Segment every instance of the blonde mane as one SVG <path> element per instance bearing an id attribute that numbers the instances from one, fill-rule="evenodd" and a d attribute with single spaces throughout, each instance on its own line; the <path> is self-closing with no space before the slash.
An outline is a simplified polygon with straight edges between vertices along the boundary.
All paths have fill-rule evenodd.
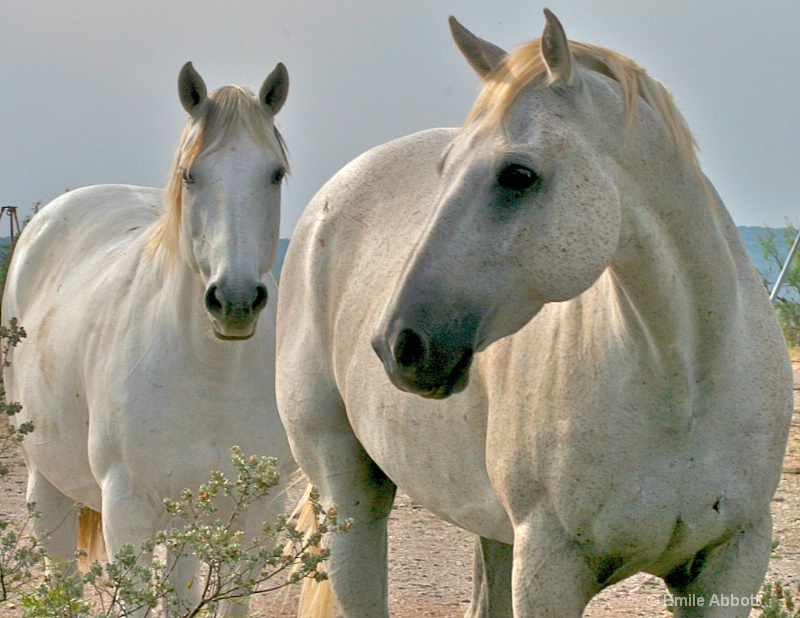
<path id="1" fill-rule="evenodd" d="M 584 43 L 569 41 L 570 49 L 575 62 L 588 69 L 602 74 L 617 82 L 622 90 L 629 126 L 635 117 L 637 97 L 641 97 L 653 110 L 663 123 L 681 156 L 699 171 L 696 153 L 696 142 L 681 114 L 677 109 L 669 92 L 663 84 L 648 75 L 645 70 L 629 58 L 612 50 Z M 506 55 L 503 62 L 487 79 L 484 87 L 464 124 L 477 123 L 479 132 L 500 125 L 519 94 L 527 86 L 541 81 L 547 83 L 550 77 L 541 52 L 541 39 L 534 39 Z"/>
<path id="2" fill-rule="evenodd" d="M 148 243 L 148 255 L 153 256 L 161 248 L 170 259 L 178 254 L 183 184 L 183 175 L 190 172 L 193 164 L 198 158 L 212 153 L 222 147 L 238 129 L 243 129 L 261 145 L 273 151 L 288 171 L 288 165 L 285 143 L 278 130 L 272 125 L 271 117 L 263 108 L 252 92 L 242 87 L 233 85 L 223 87 L 210 93 L 208 98 L 199 111 L 199 115 L 189 120 L 183 130 L 164 192 L 164 212 L 153 224 L 153 232 Z M 272 133 L 267 129 L 272 127 Z"/>

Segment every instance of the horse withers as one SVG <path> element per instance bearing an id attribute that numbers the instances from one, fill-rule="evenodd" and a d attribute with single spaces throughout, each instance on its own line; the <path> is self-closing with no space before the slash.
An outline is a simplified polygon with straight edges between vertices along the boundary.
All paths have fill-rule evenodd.
<path id="1" fill-rule="evenodd" d="M 397 486 L 439 516 L 476 534 L 475 585 L 468 616 L 577 617 L 598 591 L 640 571 L 663 577 L 673 597 L 697 602 L 675 603 L 675 616 L 745 616 L 760 587 L 771 552 L 770 501 L 778 482 L 792 411 L 792 377 L 783 337 L 758 275 L 723 204 L 698 165 L 693 138 L 666 89 L 630 59 L 601 47 L 568 41 L 558 20 L 549 11 L 543 35 L 509 54 L 451 21 L 455 41 L 485 85 L 463 128 L 427 130 L 374 148 L 345 167 L 317 193 L 297 226 L 283 267 L 278 315 L 277 401 L 294 453 L 308 476 L 354 525 L 350 533 L 331 537 L 330 579 L 341 610 L 347 618 L 387 617 L 387 522 Z M 712 604 L 713 594 L 737 602 Z"/>
<path id="2" fill-rule="evenodd" d="M 296 468 L 275 406 L 274 379 L 276 284 L 271 274 L 278 243 L 281 185 L 288 166 L 281 137 L 273 123 L 288 93 L 288 72 L 279 63 L 256 94 L 232 85 L 210 93 L 190 62 L 179 73 L 179 99 L 189 115 L 165 190 L 121 185 L 102 185 L 71 191 L 47 205 L 31 220 L 20 237 L 7 277 L 2 307 L 3 320 L 16 317 L 29 336 L 15 351 L 4 377 L 9 400 L 23 404 L 19 422 L 32 420 L 35 428 L 22 445 L 28 472 L 27 498 L 42 514 L 35 527 L 52 559 L 69 560 L 75 552 L 76 501 L 102 514 L 103 538 L 112 557 L 127 542 L 137 547 L 170 524 L 162 500 L 203 483 L 212 469 L 232 472 L 230 448 L 237 444 L 243 453 L 275 456 L 284 475 Z M 170 556 L 174 584 L 184 606 L 194 605 L 201 586 L 194 583 L 200 564 L 192 557 Z M 259 535 L 263 523 L 283 510 L 282 497 L 252 507 L 240 522 L 247 539 Z M 247 602 L 223 604 L 222 615 L 246 615 Z"/>

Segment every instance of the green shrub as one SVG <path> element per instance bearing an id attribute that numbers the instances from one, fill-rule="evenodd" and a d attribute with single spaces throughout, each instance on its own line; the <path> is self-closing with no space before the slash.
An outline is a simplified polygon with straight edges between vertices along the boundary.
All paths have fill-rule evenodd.
<path id="1" fill-rule="evenodd" d="M 773 301 L 774 306 L 788 345 L 794 348 L 800 346 L 800 251 L 795 256 L 785 276 L 780 292 Z M 778 250 L 774 232 L 759 234 L 758 241 L 764 257 L 777 267 L 777 273 L 783 267 L 786 256 L 781 254 Z M 798 233 L 798 229 L 790 225 L 784 229 L 785 242 L 788 246 L 792 245 Z M 762 277 L 768 290 L 772 289 L 763 272 Z"/>
<path id="2" fill-rule="evenodd" d="M 78 560 L 86 555 L 82 550 L 67 564 L 50 564 L 45 574 L 46 553 L 32 532 L 32 525 L 37 516 L 34 505 L 28 505 L 28 514 L 21 522 L 0 514 L 0 615 L 4 607 L 21 606 L 26 618 L 122 618 L 143 607 L 152 608 L 162 603 L 180 618 L 214 617 L 221 602 L 264 593 L 310 578 L 321 581 L 328 577 L 321 567 L 330 554 L 321 544 L 323 533 L 347 531 L 350 522 L 338 523 L 335 507 L 322 509 L 317 491 L 309 491 L 307 519 L 311 520 L 310 532 L 302 532 L 284 514 L 274 522 L 264 522 L 259 537 L 246 540 L 237 527 L 242 515 L 257 501 L 264 500 L 280 481 L 273 458 L 243 455 L 235 446 L 230 456 L 236 471 L 236 478 L 228 478 L 220 471 L 212 471 L 208 481 L 195 491 L 185 489 L 178 500 L 165 499 L 164 507 L 180 525 L 157 534 L 155 543 L 169 548 L 174 555 L 195 554 L 205 566 L 200 603 L 195 607 L 179 607 L 179 599 L 169 581 L 170 566 L 158 560 L 144 562 L 139 559 L 153 550 L 153 541 L 146 541 L 138 550 L 127 545 L 108 563 L 93 562 L 86 572 L 81 573 L 75 568 Z M 8 327 L 0 327 L 0 351 L 3 365 L 8 367 L 8 352 L 25 337 L 25 331 L 11 318 Z M 21 443 L 34 428 L 31 423 L 11 425 L 0 441 L 0 455 Z M 6 403 L 4 390 L 0 386 L 0 411 L 10 417 L 22 410 L 18 403 Z M 8 470 L 0 466 L 0 475 L 8 475 Z M 219 514 L 230 513 L 224 520 Z"/>
<path id="3" fill-rule="evenodd" d="M 788 587 L 783 586 L 781 581 L 765 583 L 762 592 L 761 602 L 762 618 L 800 618 L 800 609 L 796 605 L 793 597 Z M 800 585 L 798 589 L 800 592 Z"/>
<path id="4" fill-rule="evenodd" d="M 139 552 L 128 544 L 119 551 L 113 561 L 103 564 L 95 561 L 85 573 L 74 577 L 71 563 L 49 572 L 40 585 L 24 588 L 18 592 L 26 618 L 72 617 L 107 618 L 127 616 L 141 608 L 154 608 L 160 603 L 166 604 L 172 613 L 183 618 L 216 616 L 220 602 L 270 592 L 310 577 L 320 581 L 328 577 L 319 567 L 329 556 L 327 549 L 321 548 L 322 532 L 344 532 L 350 523 L 338 524 L 334 507 L 324 512 L 314 491 L 309 499 L 319 530 L 309 534 L 298 531 L 284 514 L 277 521 L 263 523 L 261 536 L 245 540 L 237 527 L 237 519 L 256 501 L 264 499 L 277 484 L 279 477 L 273 458 L 245 457 L 234 446 L 231 457 L 239 475 L 231 480 L 219 471 L 211 472 L 209 480 L 196 491 L 185 490 L 178 500 L 164 500 L 165 509 L 182 524 L 157 534 L 156 544 L 168 547 L 176 555 L 195 554 L 205 566 L 200 601 L 196 607 L 182 607 L 169 579 L 169 566 L 158 559 L 147 565 L 139 563 L 142 552 L 149 554 L 154 548 L 151 541 L 143 543 Z M 233 508 L 230 517 L 223 519 L 214 517 L 224 503 Z"/>

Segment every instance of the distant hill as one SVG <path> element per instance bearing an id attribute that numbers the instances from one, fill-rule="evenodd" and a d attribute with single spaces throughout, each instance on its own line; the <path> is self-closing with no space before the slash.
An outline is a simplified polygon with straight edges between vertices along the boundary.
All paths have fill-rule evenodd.
<path id="1" fill-rule="evenodd" d="M 739 226 L 738 228 L 746 248 L 762 277 L 766 277 L 769 282 L 774 282 L 779 272 L 779 268 L 764 258 L 758 240 L 759 236 L 771 233 L 775 235 L 777 247 L 784 258 L 788 253 L 789 247 L 784 239 L 784 228 L 776 228 L 745 226 Z M 289 243 L 289 239 L 281 239 L 276 264 L 273 270 L 274 277 L 278 278 Z"/>
<path id="2" fill-rule="evenodd" d="M 280 239 L 277 253 L 276 262 L 271 272 L 277 281 L 279 279 L 282 266 L 288 247 L 289 243 L 289 239 Z"/>

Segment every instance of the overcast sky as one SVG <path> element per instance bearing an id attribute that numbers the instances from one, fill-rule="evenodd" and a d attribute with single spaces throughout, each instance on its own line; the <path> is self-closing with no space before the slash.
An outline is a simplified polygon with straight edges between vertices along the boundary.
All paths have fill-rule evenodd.
<path id="1" fill-rule="evenodd" d="M 478 35 L 508 49 L 542 34 L 544 3 L 506 0 L 192 0 L 138 0 L 134 3 L 109 0 L 0 0 L 0 205 L 17 205 L 27 210 L 38 200 L 48 201 L 67 189 L 101 182 L 162 186 L 185 118 L 177 98 L 176 81 L 181 64 L 191 59 L 210 89 L 230 83 L 249 84 L 257 88 L 278 60 L 286 63 L 291 79 L 289 98 L 277 121 L 289 147 L 292 175 L 283 197 L 282 236 L 289 236 L 305 204 L 329 176 L 361 152 L 396 137 L 430 127 L 460 125 L 478 92 L 478 80 L 451 41 L 446 17 L 451 13 Z M 793 0 L 755 2 L 740 0 L 551 0 L 545 4 L 559 16 L 570 38 L 607 46 L 631 57 L 668 85 L 701 146 L 701 162 L 738 224 L 782 226 L 785 222 L 800 223 L 800 156 L 800 2 Z"/>

